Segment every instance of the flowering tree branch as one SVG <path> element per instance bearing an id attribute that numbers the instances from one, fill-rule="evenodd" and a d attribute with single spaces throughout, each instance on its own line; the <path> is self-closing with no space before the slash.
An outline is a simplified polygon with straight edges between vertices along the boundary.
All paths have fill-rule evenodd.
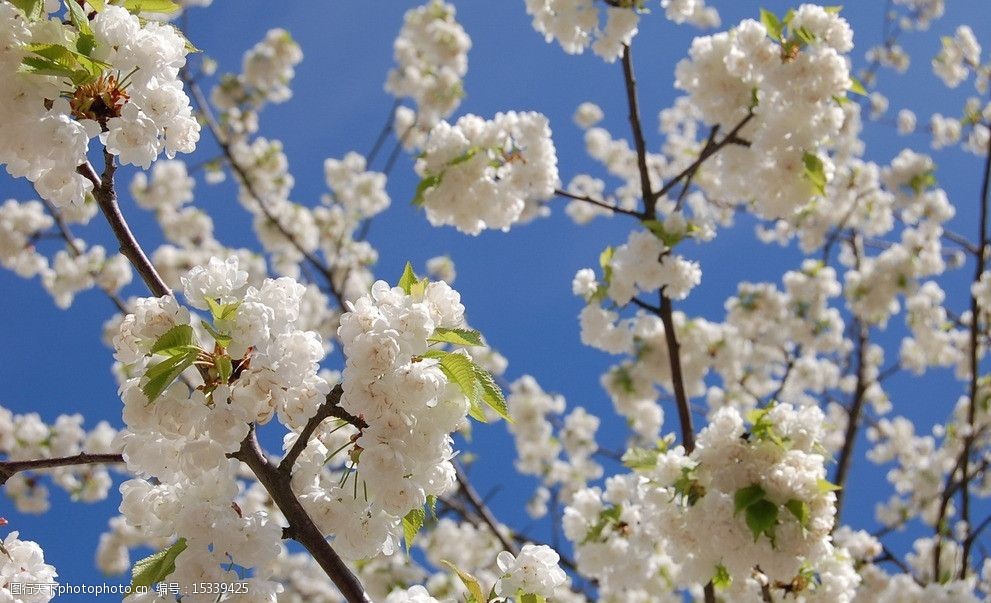
<path id="1" fill-rule="evenodd" d="M 342 386 L 338 383 L 328 395 L 324 403 L 320 405 L 315 415 L 311 417 L 298 436 L 295 442 L 279 464 L 278 468 L 280 472 L 286 475 L 290 475 L 297 459 L 307 446 L 312 435 L 323 421 L 332 417 L 342 420 L 360 429 L 367 427 L 367 423 L 359 417 L 355 417 L 340 407 L 340 400 L 343 393 Z"/>
<path id="2" fill-rule="evenodd" d="M 81 465 L 122 463 L 124 460 L 121 454 L 99 454 L 81 453 L 73 456 L 17 461 L 8 461 L 0 462 L 0 486 L 4 485 L 10 477 L 20 472 Z"/>
<path id="3" fill-rule="evenodd" d="M 288 521 L 291 535 L 298 542 L 304 546 L 334 583 L 349 603 L 365 603 L 370 601 L 359 580 L 337 554 L 306 512 L 291 489 L 291 477 L 267 460 L 258 443 L 253 427 L 239 449 L 233 457 L 245 463 L 253 472 Z"/>
<path id="4" fill-rule="evenodd" d="M 652 205 L 654 199 L 651 192 L 652 188 L 647 162 L 646 144 L 641 123 L 639 105 L 637 96 L 636 79 L 633 67 L 631 49 L 629 44 L 623 46 L 622 62 L 628 109 L 628 117 L 631 126 L 637 157 L 637 162 L 644 204 L 642 216 L 646 218 L 653 217 L 655 211 Z"/>
<path id="5" fill-rule="evenodd" d="M 101 212 L 103 213 L 120 245 L 120 251 L 130 262 L 154 295 L 159 297 L 171 295 L 172 293 L 136 240 L 119 207 L 114 182 L 115 165 L 113 156 L 104 148 L 105 167 L 102 176 L 98 176 L 89 161 L 77 167 L 77 171 L 92 182 L 94 186 L 93 193 Z"/>

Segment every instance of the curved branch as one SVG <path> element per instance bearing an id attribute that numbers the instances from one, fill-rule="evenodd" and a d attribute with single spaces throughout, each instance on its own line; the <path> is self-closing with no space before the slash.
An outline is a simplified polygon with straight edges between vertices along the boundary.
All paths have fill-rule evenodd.
<path id="1" fill-rule="evenodd" d="M 360 429 L 367 427 L 367 423 L 359 417 L 355 417 L 339 406 L 343 390 L 339 383 L 328 395 L 325 401 L 318 409 L 317 413 L 309 420 L 300 433 L 293 445 L 279 464 L 278 470 L 285 475 L 291 475 L 295 463 L 308 444 L 313 434 L 323 421 L 332 417 L 340 419 Z"/>
<path id="2" fill-rule="evenodd" d="M 337 554 L 309 516 L 291 489 L 291 477 L 281 472 L 278 467 L 267 460 L 258 443 L 254 427 L 242 443 L 240 450 L 232 456 L 246 464 L 253 472 L 288 521 L 290 526 L 285 533 L 304 546 L 334 583 L 349 603 L 370 603 L 370 599 L 358 579 Z"/>
<path id="3" fill-rule="evenodd" d="M 92 182 L 94 182 L 93 194 L 101 211 L 104 215 L 120 245 L 119 250 L 130 262 L 153 294 L 158 297 L 169 296 L 173 293 L 158 273 L 136 240 L 119 207 L 114 182 L 115 165 L 113 156 L 104 148 L 104 159 L 105 165 L 103 175 L 97 178 L 95 170 L 89 162 L 78 166 L 77 171 Z"/>
<path id="4" fill-rule="evenodd" d="M 462 491 L 475 511 L 482 519 L 497 538 L 505 549 L 514 555 L 518 555 L 520 550 L 517 544 L 505 536 L 499 528 L 499 524 L 468 478 L 462 467 L 456 462 L 451 461 L 455 469 L 457 481 Z"/>
<path id="5" fill-rule="evenodd" d="M 603 201 L 584 195 L 574 194 L 562 189 L 555 189 L 554 194 L 563 197 L 584 202 L 603 208 L 612 212 L 631 216 L 639 218 L 642 217 L 640 213 L 609 204 Z"/>
<path id="6" fill-rule="evenodd" d="M 99 454 L 81 453 L 71 456 L 19 461 L 10 461 L 0 462 L 0 486 L 4 485 L 9 478 L 20 472 L 71 466 L 99 464 L 110 464 L 123 463 L 124 459 L 121 454 Z"/>

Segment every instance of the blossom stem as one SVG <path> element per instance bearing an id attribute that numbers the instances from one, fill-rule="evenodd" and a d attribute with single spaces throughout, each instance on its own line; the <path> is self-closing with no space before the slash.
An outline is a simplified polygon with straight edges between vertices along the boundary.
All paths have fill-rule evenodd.
<path id="1" fill-rule="evenodd" d="M 316 414 L 311 417 L 300 433 L 293 445 L 279 464 L 278 469 L 284 475 L 291 476 L 292 470 L 298 458 L 308 444 L 314 432 L 324 420 L 333 417 L 343 420 L 360 429 L 368 426 L 360 417 L 355 417 L 340 407 L 340 400 L 343 393 L 342 387 L 339 383 L 327 396 L 326 400 L 318 409 Z"/>

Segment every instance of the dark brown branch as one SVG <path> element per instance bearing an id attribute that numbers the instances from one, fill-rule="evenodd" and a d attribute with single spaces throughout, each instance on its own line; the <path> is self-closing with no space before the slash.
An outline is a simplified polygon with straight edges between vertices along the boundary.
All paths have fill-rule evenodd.
<path id="1" fill-rule="evenodd" d="M 719 141 L 703 149 L 698 158 L 681 172 L 665 183 L 663 187 L 652 195 L 652 201 L 656 201 L 668 193 L 681 181 L 696 172 L 703 163 L 727 145 L 734 144 L 749 146 L 749 142 L 739 137 L 739 132 L 755 117 L 751 111 L 724 137 Z"/>
<path id="2" fill-rule="evenodd" d="M 653 218 L 654 212 L 652 190 L 648 171 L 646 146 L 640 116 L 636 85 L 636 80 L 633 68 L 631 50 L 630 45 L 624 45 L 622 58 L 622 62 L 628 109 L 628 115 L 634 140 L 637 157 L 637 161 L 641 184 L 644 207 L 641 215 L 645 218 Z"/>
<path id="3" fill-rule="evenodd" d="M 72 456 L 20 461 L 10 461 L 0 462 L 0 486 L 4 485 L 10 477 L 21 472 L 72 466 L 98 464 L 115 464 L 124 462 L 122 454 L 97 454 L 82 453 Z"/>
<path id="4" fill-rule="evenodd" d="M 577 195 L 561 189 L 556 189 L 554 192 L 555 195 L 588 203 L 603 208 L 612 212 L 642 218 L 640 213 L 609 204 L 603 201 L 595 199 L 591 197 L 583 195 Z"/>
<path id="5" fill-rule="evenodd" d="M 340 419 L 360 429 L 367 427 L 367 423 L 359 417 L 355 417 L 340 407 L 340 400 L 343 393 L 342 387 L 339 383 L 328 395 L 325 401 L 318 409 L 317 413 L 309 420 L 300 433 L 293 445 L 283 458 L 278 467 L 279 471 L 285 475 L 291 475 L 295 463 L 308 444 L 313 434 L 323 421 L 332 417 Z"/>
<path id="6" fill-rule="evenodd" d="M 841 488 L 835 492 L 836 500 L 835 504 L 837 521 L 840 518 L 844 496 L 844 487 L 848 478 L 850 467 L 861 420 L 867 387 L 866 357 L 868 342 L 869 328 L 858 319 L 854 318 L 853 326 L 857 333 L 856 362 L 856 382 L 850 406 L 848 410 L 848 421 L 844 437 L 843 445 L 839 454 L 834 483 Z"/>
<path id="7" fill-rule="evenodd" d="M 675 207 L 676 211 L 681 209 L 684 201 L 690 188 L 696 174 L 701 164 L 697 164 L 688 174 L 677 199 Z M 718 123 L 710 129 L 710 133 L 700 154 L 708 153 L 710 149 L 714 144 L 715 138 L 717 135 L 720 127 Z"/>
<path id="8" fill-rule="evenodd" d="M 349 603 L 369 603 L 370 599 L 358 579 L 337 554 L 306 512 L 302 505 L 293 492 L 291 486 L 291 477 L 280 471 L 278 467 L 267 460 L 258 444 L 253 427 L 247 438 L 243 441 L 240 450 L 232 456 L 245 463 L 253 472 L 285 517 L 289 525 L 288 533 L 308 551 L 334 583 Z"/>
<path id="9" fill-rule="evenodd" d="M 964 448 L 962 452 L 963 461 L 961 465 L 963 486 L 961 493 L 961 516 L 970 531 L 970 504 L 969 463 L 975 436 L 973 432 L 976 416 L 978 386 L 980 321 L 980 305 L 972 293 L 970 306 L 971 310 L 971 321 L 969 333 L 969 357 L 970 375 L 968 391 L 969 400 L 967 418 L 970 429 L 964 440 Z M 985 161 L 980 195 L 979 228 L 974 284 L 979 282 L 986 268 L 986 259 L 988 244 L 988 232 L 989 188 L 991 188 L 991 138 L 989 141 Z M 968 565 L 972 542 L 968 538 L 964 543 L 960 579 L 965 578 Z M 938 564 L 939 546 L 938 539 L 934 552 Z"/>
<path id="10" fill-rule="evenodd" d="M 660 317 L 665 329 L 665 338 L 667 346 L 672 376 L 672 385 L 678 412 L 683 445 L 687 455 L 695 449 L 695 439 L 693 423 L 688 399 L 685 388 L 680 358 L 680 344 L 677 339 L 673 317 L 673 309 L 671 300 L 664 294 L 662 289 L 660 296 Z"/>
<path id="11" fill-rule="evenodd" d="M 104 149 L 104 159 L 105 165 L 103 175 L 98 177 L 92 165 L 88 162 L 79 166 L 77 170 L 94 184 L 93 194 L 101 211 L 104 215 L 119 243 L 119 250 L 129 261 L 141 277 L 153 295 L 160 297 L 172 295 L 171 291 L 152 264 L 136 240 L 119 207 L 114 182 L 115 167 L 113 155 Z"/>

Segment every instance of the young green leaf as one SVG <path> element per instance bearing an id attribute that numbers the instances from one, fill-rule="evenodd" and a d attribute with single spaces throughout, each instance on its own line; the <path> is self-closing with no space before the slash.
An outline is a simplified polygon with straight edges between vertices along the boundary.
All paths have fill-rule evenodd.
<path id="1" fill-rule="evenodd" d="M 856 78 L 851 76 L 851 84 L 848 90 L 852 93 L 862 96 L 868 96 L 868 93 L 864 85 L 860 80 Z"/>
<path id="2" fill-rule="evenodd" d="M 803 154 L 804 174 L 805 178 L 811 183 L 816 194 L 821 196 L 825 195 L 825 189 L 827 182 L 824 165 L 821 159 L 813 153 L 806 152 Z"/>
<path id="3" fill-rule="evenodd" d="M 225 355 L 219 355 L 215 357 L 215 365 L 220 379 L 222 383 L 227 383 L 229 380 L 233 372 L 233 368 L 231 358 Z"/>
<path id="4" fill-rule="evenodd" d="M 532 593 L 524 593 L 520 598 L 520 603 L 546 603 L 547 600 L 544 596 Z"/>
<path id="5" fill-rule="evenodd" d="M 820 493 L 824 493 L 838 491 L 843 488 L 825 479 L 817 479 L 817 487 Z"/>
<path id="6" fill-rule="evenodd" d="M 405 548 L 408 555 L 415 537 L 423 526 L 425 518 L 425 512 L 423 508 L 415 508 L 408 512 L 402 521 Z"/>
<path id="7" fill-rule="evenodd" d="M 442 564 L 457 574 L 467 589 L 468 590 L 467 603 L 486 603 L 487 599 L 484 594 L 478 579 L 471 574 L 461 570 L 451 562 L 447 560 L 442 560 Z"/>
<path id="8" fill-rule="evenodd" d="M 70 21 L 80 34 L 89 34 L 91 37 L 92 31 L 86 13 L 80 4 L 73 0 L 66 0 L 65 3 L 69 10 Z"/>
<path id="9" fill-rule="evenodd" d="M 428 339 L 429 342 L 446 343 L 462 346 L 484 346 L 479 332 L 469 329 L 461 329 L 445 328 L 437 327 Z"/>
<path id="10" fill-rule="evenodd" d="M 164 353 L 172 349 L 190 346 L 193 338 L 193 328 L 189 325 L 176 325 L 167 331 L 157 339 L 150 350 L 151 354 Z"/>
<path id="11" fill-rule="evenodd" d="M 11 0 L 11 3 L 25 14 L 29 21 L 33 21 L 42 17 L 44 13 L 44 0 Z"/>
<path id="12" fill-rule="evenodd" d="M 474 371 L 477 382 L 481 390 L 480 395 L 481 401 L 494 410 L 497 414 L 508 422 L 513 424 L 513 420 L 509 414 L 508 407 L 501 389 L 495 382 L 490 373 L 472 362 L 472 366 Z"/>
<path id="13" fill-rule="evenodd" d="M 204 320 L 201 320 L 201 326 L 213 337 L 217 344 L 224 348 L 228 347 L 232 340 L 232 336 L 218 331 L 211 324 Z"/>
<path id="14" fill-rule="evenodd" d="M 419 183 L 415 191 L 414 197 L 411 203 L 414 206 L 419 207 L 423 205 L 425 201 L 425 193 L 431 188 L 438 186 L 442 180 L 443 174 L 438 175 L 430 175 L 423 178 Z"/>
<path id="15" fill-rule="evenodd" d="M 725 589 L 732 585 L 732 579 L 727 569 L 720 563 L 716 568 L 716 573 L 713 575 L 712 580 L 713 586 L 718 589 Z"/>
<path id="16" fill-rule="evenodd" d="M 128 11 L 135 14 L 142 13 L 157 13 L 170 14 L 179 10 L 180 6 L 171 0 L 124 0 L 123 5 Z"/>
<path id="17" fill-rule="evenodd" d="M 141 388 L 150 403 L 154 402 L 181 374 L 184 370 L 194 363 L 199 351 L 192 350 L 182 354 L 172 356 L 155 365 L 151 366 L 146 373 L 147 381 Z"/>
<path id="18" fill-rule="evenodd" d="M 411 263 L 407 262 L 404 269 L 397 286 L 403 290 L 407 295 L 411 294 L 412 287 L 418 280 L 418 278 L 413 270 Z"/>
<path id="19" fill-rule="evenodd" d="M 142 587 L 149 587 L 160 582 L 175 571 L 175 561 L 179 554 L 183 552 L 187 546 L 184 538 L 180 538 L 176 542 L 166 549 L 153 554 L 136 562 L 132 569 L 132 577 L 131 588 Z"/>
<path id="20" fill-rule="evenodd" d="M 798 521 L 801 526 L 805 529 L 809 527 L 811 515 L 811 511 L 807 502 L 796 499 L 790 499 L 784 505 Z"/>
<path id="21" fill-rule="evenodd" d="M 757 502 L 765 499 L 765 492 L 759 484 L 755 484 L 738 490 L 734 495 L 734 515 L 745 509 Z"/>
<path id="22" fill-rule="evenodd" d="M 655 449 L 637 448 L 635 447 L 628 450 L 624 453 L 621 460 L 626 467 L 634 471 L 639 470 L 644 471 L 652 469 L 656 467 L 659 455 L 659 451 Z"/>
<path id="23" fill-rule="evenodd" d="M 778 515 L 778 506 L 772 502 L 762 498 L 746 507 L 745 516 L 745 520 L 754 537 L 755 543 L 761 534 L 763 534 L 773 541 L 774 537 L 774 530 L 777 523 Z"/>
<path id="24" fill-rule="evenodd" d="M 783 30 L 783 25 L 775 14 L 765 9 L 761 8 L 760 11 L 760 20 L 767 31 L 769 37 L 776 41 L 781 41 Z"/>

